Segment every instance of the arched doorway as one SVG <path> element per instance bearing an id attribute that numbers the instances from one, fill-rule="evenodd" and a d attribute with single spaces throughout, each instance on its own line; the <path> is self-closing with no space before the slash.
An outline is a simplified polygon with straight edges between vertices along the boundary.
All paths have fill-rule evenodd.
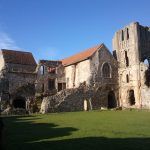
<path id="1" fill-rule="evenodd" d="M 26 106 L 26 101 L 24 97 L 17 97 L 13 100 L 13 104 L 14 108 L 24 108 L 25 110 Z"/>
<path id="2" fill-rule="evenodd" d="M 135 105 L 135 101 L 134 90 L 130 90 L 129 93 L 129 102 L 130 106 Z"/>
<path id="3" fill-rule="evenodd" d="M 112 109 L 110 108 L 116 108 L 117 106 L 116 98 L 115 97 L 115 93 L 112 91 L 111 90 L 108 94 L 108 108 Z"/>

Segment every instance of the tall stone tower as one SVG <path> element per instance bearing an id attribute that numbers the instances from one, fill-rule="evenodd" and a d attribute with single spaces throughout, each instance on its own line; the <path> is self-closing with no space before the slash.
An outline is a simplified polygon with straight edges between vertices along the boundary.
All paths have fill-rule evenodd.
<path id="1" fill-rule="evenodd" d="M 138 22 L 136 22 L 130 24 L 122 29 L 116 32 L 113 39 L 113 53 L 119 64 L 118 63 L 119 69 L 118 68 L 119 80 L 119 98 L 120 106 L 126 107 L 141 108 L 141 107 L 146 108 L 150 108 L 150 75 L 149 71 L 150 57 L 150 28 L 141 26 Z"/>

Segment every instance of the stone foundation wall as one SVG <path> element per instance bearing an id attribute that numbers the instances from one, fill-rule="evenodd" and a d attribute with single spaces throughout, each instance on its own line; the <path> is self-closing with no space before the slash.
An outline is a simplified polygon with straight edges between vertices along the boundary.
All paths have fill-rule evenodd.
<path id="1" fill-rule="evenodd" d="M 99 109 L 102 107 L 103 107 L 107 108 L 108 104 L 108 93 L 113 90 L 115 94 L 117 106 L 119 106 L 119 104 L 117 100 L 118 98 L 118 90 L 116 86 L 116 89 L 110 88 L 110 84 L 108 87 L 108 85 L 104 86 L 104 84 L 101 88 L 101 86 L 97 87 L 81 87 L 73 89 L 69 89 L 63 90 L 57 93 L 56 95 L 45 97 L 42 102 L 40 111 L 41 113 L 58 112 L 65 112 L 76 111 L 80 111 L 84 110 L 84 100 L 88 101 L 87 102 L 87 106 L 88 110 L 91 109 Z"/>

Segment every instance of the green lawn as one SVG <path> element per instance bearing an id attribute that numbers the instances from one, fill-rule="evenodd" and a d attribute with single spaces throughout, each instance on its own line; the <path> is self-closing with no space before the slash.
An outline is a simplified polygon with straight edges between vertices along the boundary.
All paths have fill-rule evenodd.
<path id="1" fill-rule="evenodd" d="M 104 150 L 102 149 L 109 150 L 150 150 L 150 112 L 142 111 L 94 111 L 92 112 L 81 112 L 63 113 L 59 113 L 44 115 L 37 115 L 22 117 L 8 117 L 4 119 L 5 125 L 6 140 L 5 141 L 8 150 L 99 150 L 97 149 Z"/>

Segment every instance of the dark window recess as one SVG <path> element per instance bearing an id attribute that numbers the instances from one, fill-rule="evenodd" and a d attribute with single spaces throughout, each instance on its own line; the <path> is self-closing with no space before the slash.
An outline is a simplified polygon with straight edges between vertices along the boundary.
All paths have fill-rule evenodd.
<path id="1" fill-rule="evenodd" d="M 108 94 L 108 107 L 109 109 L 117 107 L 117 102 L 115 97 L 115 93 L 112 91 L 111 90 Z"/>
<path id="2" fill-rule="evenodd" d="M 63 83 L 63 89 L 66 89 L 66 83 Z"/>
<path id="3" fill-rule="evenodd" d="M 130 90 L 129 93 L 129 104 L 132 105 L 130 106 L 135 105 L 135 101 L 134 90 Z"/>
<path id="4" fill-rule="evenodd" d="M 129 83 L 129 75 L 127 73 L 126 78 L 127 83 Z"/>
<path id="5" fill-rule="evenodd" d="M 127 68 L 129 65 L 129 59 L 127 55 L 127 51 L 125 51 L 125 55 L 126 65 Z"/>
<path id="6" fill-rule="evenodd" d="M 66 89 L 66 83 L 58 83 L 58 91 L 60 91 Z"/>
<path id="7" fill-rule="evenodd" d="M 49 79 L 48 84 L 48 89 L 51 90 L 55 89 L 55 80 L 53 79 Z"/>
<path id="8" fill-rule="evenodd" d="M 42 84 L 42 92 L 44 92 L 44 84 Z"/>
<path id="9" fill-rule="evenodd" d="M 127 41 L 129 38 L 129 29 L 127 27 Z"/>
<path id="10" fill-rule="evenodd" d="M 124 31 L 122 29 L 121 40 L 124 41 Z"/>
<path id="11" fill-rule="evenodd" d="M 24 98 L 20 97 L 18 98 L 17 98 L 13 100 L 13 104 L 14 108 L 21 108 L 25 109 L 26 105 L 25 106 L 26 103 Z"/>
<path id="12" fill-rule="evenodd" d="M 105 63 L 103 66 L 102 70 L 102 74 L 104 78 L 110 78 L 110 67 L 108 63 Z"/>
<path id="13" fill-rule="evenodd" d="M 117 54 L 115 49 L 113 52 L 114 59 L 115 58 L 117 61 Z"/>
<path id="14" fill-rule="evenodd" d="M 58 83 L 58 91 L 61 91 L 63 89 L 62 84 L 63 83 Z"/>

